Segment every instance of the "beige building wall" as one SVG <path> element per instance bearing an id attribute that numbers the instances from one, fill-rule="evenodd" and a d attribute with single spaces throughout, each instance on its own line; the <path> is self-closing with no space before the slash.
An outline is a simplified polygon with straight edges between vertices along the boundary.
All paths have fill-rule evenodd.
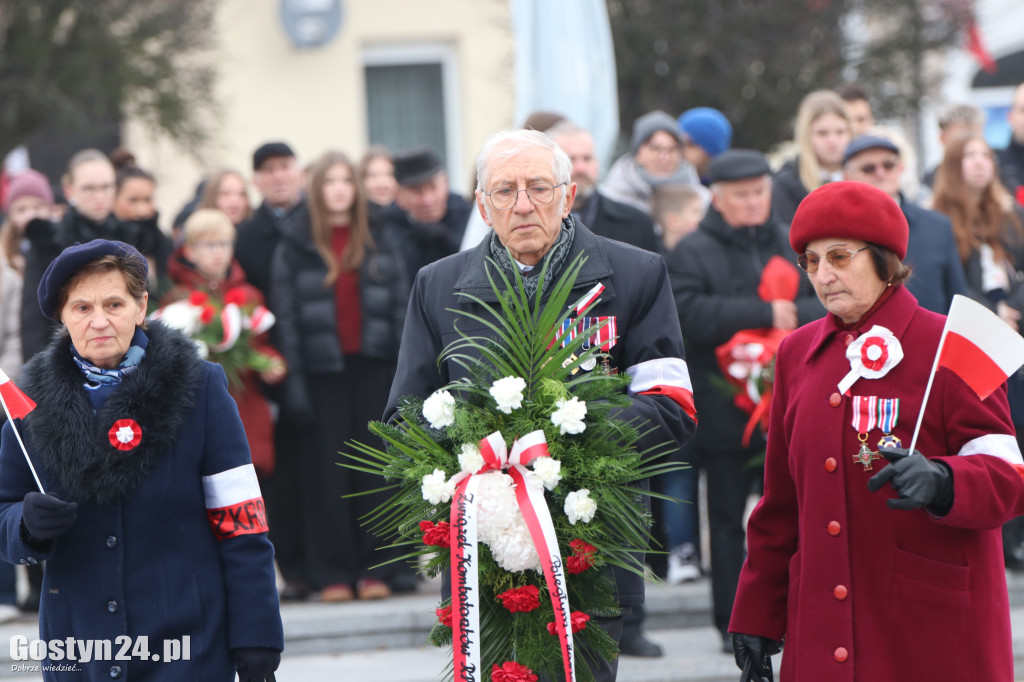
<path id="1" fill-rule="evenodd" d="M 212 123 L 209 143 L 202 149 L 186 151 L 135 122 L 125 124 L 125 144 L 136 153 L 140 165 L 156 174 L 162 227 L 169 230 L 175 213 L 193 194 L 195 185 L 204 174 L 223 166 L 239 169 L 251 177 L 251 152 L 265 140 L 288 141 L 304 165 L 328 148 L 341 148 L 357 160 L 368 144 L 365 98 L 364 68 L 366 59 L 403 59 L 403 55 L 444 54 L 451 78 L 448 83 L 449 151 L 457 162 L 450 164 L 454 192 L 468 192 L 476 153 L 492 132 L 513 126 L 515 99 L 515 43 L 509 16 L 509 0 L 436 0 L 427 4 L 413 0 L 344 0 L 341 28 L 331 44 L 303 51 L 294 47 L 280 22 L 280 0 L 222 0 L 217 19 L 218 44 L 214 54 L 219 70 L 215 96 L 220 108 L 219 120 Z"/>

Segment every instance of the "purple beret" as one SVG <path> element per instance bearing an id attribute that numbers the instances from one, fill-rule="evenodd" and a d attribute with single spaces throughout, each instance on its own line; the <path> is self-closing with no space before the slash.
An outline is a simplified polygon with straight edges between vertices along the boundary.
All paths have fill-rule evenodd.
<path id="1" fill-rule="evenodd" d="M 54 321 L 59 321 L 59 313 L 57 309 L 61 289 L 86 264 L 111 254 L 140 259 L 145 273 L 148 275 L 148 263 L 145 257 L 134 247 L 124 242 L 96 239 L 83 244 L 78 243 L 65 249 L 49 265 L 43 275 L 37 291 L 38 302 L 43 315 Z"/>

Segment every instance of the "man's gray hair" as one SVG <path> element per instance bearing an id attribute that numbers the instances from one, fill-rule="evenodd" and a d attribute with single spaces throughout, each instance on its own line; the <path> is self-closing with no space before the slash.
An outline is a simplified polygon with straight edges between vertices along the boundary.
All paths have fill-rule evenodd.
<path id="1" fill-rule="evenodd" d="M 486 141 L 478 157 L 476 165 L 477 177 L 477 187 L 482 191 L 487 192 L 490 168 L 494 162 L 507 159 L 531 147 L 538 147 L 552 151 L 552 173 L 555 179 L 553 184 L 570 183 L 572 165 L 568 156 L 547 134 L 533 130 L 516 129 L 495 133 Z M 563 187 L 563 196 L 567 189 Z"/>
<path id="2" fill-rule="evenodd" d="M 943 130 L 952 125 L 961 124 L 975 126 L 984 126 L 985 122 L 985 115 L 983 111 L 976 106 L 966 103 L 958 103 L 947 106 L 938 117 L 938 126 Z"/>

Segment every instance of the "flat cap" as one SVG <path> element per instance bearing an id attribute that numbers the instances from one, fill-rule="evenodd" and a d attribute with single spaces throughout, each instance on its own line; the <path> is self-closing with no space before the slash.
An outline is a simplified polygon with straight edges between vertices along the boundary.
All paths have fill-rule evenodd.
<path id="1" fill-rule="evenodd" d="M 49 265 L 43 275 L 37 290 L 38 303 L 44 316 L 55 321 L 59 321 L 59 313 L 57 309 L 61 289 L 84 265 L 108 255 L 117 255 L 138 259 L 141 263 L 144 271 L 148 276 L 148 263 L 145 257 L 134 247 L 125 242 L 97 239 L 83 244 L 79 243 L 66 248 Z"/>
<path id="2" fill-rule="evenodd" d="M 843 163 L 844 165 L 858 154 L 866 150 L 878 148 L 888 150 L 900 156 L 900 149 L 890 140 L 881 136 L 867 135 L 862 135 L 853 139 L 847 147 L 844 154 Z"/>
<path id="3" fill-rule="evenodd" d="M 392 159 L 394 170 L 394 176 L 397 183 L 402 186 L 413 186 L 423 183 L 444 170 L 440 159 L 434 151 L 426 147 L 418 147 L 394 155 Z"/>
<path id="4" fill-rule="evenodd" d="M 293 150 L 284 142 L 277 141 L 275 142 L 269 142 L 262 145 L 256 149 L 253 155 L 253 171 L 259 170 L 263 163 L 268 159 L 274 157 L 295 157 Z"/>
<path id="5" fill-rule="evenodd" d="M 890 249 L 902 260 L 906 255 L 909 233 L 908 223 L 898 203 L 887 193 L 867 183 L 851 181 L 836 181 L 824 185 L 811 192 L 798 206 L 790 228 L 790 245 L 799 254 L 804 253 L 809 242 L 821 238 L 858 239 Z"/>
<path id="6" fill-rule="evenodd" d="M 729 149 L 716 156 L 711 160 L 708 171 L 710 183 L 742 180 L 771 174 L 771 168 L 765 155 L 758 151 L 745 149 Z"/>

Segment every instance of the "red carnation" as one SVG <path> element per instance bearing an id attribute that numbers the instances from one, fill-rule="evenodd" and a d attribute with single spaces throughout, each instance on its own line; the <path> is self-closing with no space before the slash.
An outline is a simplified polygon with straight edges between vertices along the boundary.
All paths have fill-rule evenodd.
<path id="1" fill-rule="evenodd" d="M 193 290 L 189 296 L 189 303 L 194 306 L 201 306 L 205 304 L 209 300 L 209 296 L 203 291 Z"/>
<path id="2" fill-rule="evenodd" d="M 214 318 L 216 314 L 215 308 L 211 305 L 204 305 L 201 311 L 200 316 L 200 321 L 205 325 L 210 323 Z"/>
<path id="3" fill-rule="evenodd" d="M 452 627 L 452 608 L 450 605 L 445 607 L 440 607 L 435 610 L 436 615 L 440 624 L 447 627 Z"/>
<path id="4" fill-rule="evenodd" d="M 224 303 L 227 304 L 233 303 L 238 306 L 243 306 L 247 300 L 247 295 L 245 289 L 241 287 L 234 287 L 227 290 L 224 295 Z"/>
<path id="5" fill-rule="evenodd" d="M 536 682 L 538 677 L 532 670 L 523 665 L 513 661 L 507 661 L 500 666 L 494 663 L 491 674 L 491 682 Z"/>
<path id="6" fill-rule="evenodd" d="M 498 595 L 504 607 L 511 612 L 527 612 L 539 607 L 539 590 L 537 586 L 529 585 L 521 587 L 510 589 Z"/>
<path id="7" fill-rule="evenodd" d="M 576 633 L 586 628 L 587 624 L 590 619 L 589 615 L 580 611 L 573 611 L 570 615 L 570 620 L 572 633 Z M 556 635 L 556 624 L 553 622 L 547 624 L 547 629 L 550 635 Z"/>
<path id="8" fill-rule="evenodd" d="M 420 522 L 419 526 L 423 534 L 423 540 L 424 544 L 446 548 L 450 548 L 450 526 L 448 522 L 443 521 L 435 525 L 434 523 L 428 520 L 424 520 Z"/>
<path id="9" fill-rule="evenodd" d="M 570 574 L 577 574 L 581 573 L 594 565 L 594 556 L 597 548 L 580 539 L 576 539 L 570 542 L 570 547 L 573 552 L 566 560 L 567 569 Z"/>

